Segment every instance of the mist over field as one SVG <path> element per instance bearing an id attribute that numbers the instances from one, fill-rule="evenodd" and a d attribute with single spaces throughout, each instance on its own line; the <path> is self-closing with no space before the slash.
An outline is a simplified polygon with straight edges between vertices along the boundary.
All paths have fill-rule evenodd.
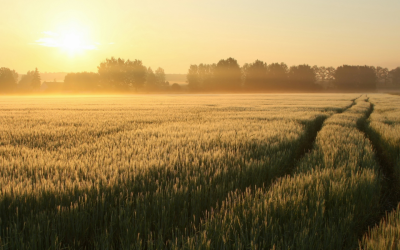
<path id="1" fill-rule="evenodd" d="M 342 65 L 336 68 L 331 67 L 302 65 L 288 67 L 285 63 L 274 63 L 268 64 L 260 60 L 240 66 L 234 58 L 221 59 L 218 63 L 191 65 L 187 74 L 166 74 L 163 68 L 159 67 L 155 70 L 149 67 L 144 66 L 142 61 L 117 58 L 112 57 L 100 63 L 97 73 L 91 72 L 65 73 L 40 73 L 37 68 L 33 71 L 29 71 L 24 75 L 20 75 L 16 72 L 7 68 L 0 68 L 0 94 L 25 95 L 36 94 L 115 94 L 174 93 L 262 93 L 285 92 L 293 93 L 302 92 L 400 92 L 400 67 L 391 70 L 382 67 Z M 45 79 L 54 78 L 53 80 L 41 80 Z M 61 77 L 63 81 L 57 81 Z"/>

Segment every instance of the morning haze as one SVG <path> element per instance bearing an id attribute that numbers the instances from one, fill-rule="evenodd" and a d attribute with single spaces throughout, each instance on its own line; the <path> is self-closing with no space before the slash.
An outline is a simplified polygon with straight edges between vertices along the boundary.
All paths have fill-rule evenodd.
<path id="1" fill-rule="evenodd" d="M 257 59 L 270 63 L 275 62 L 284 62 L 289 65 L 307 64 L 338 67 L 343 64 L 381 66 L 391 69 L 400 65 L 398 57 L 400 53 L 400 35 L 397 31 L 400 25 L 398 14 L 400 7 L 399 1 L 310 1 L 131 1 L 52 1 L 48 0 L 28 1 L 17 0 L 8 2 L 7 7 L 0 9 L 0 46 L 1 50 L 0 65 L 13 69 L 22 74 L 37 67 L 42 72 L 74 72 L 87 71 L 96 72 L 98 64 L 106 58 L 117 57 L 142 60 L 144 64 L 153 68 L 161 66 L 169 73 L 186 73 L 190 64 L 213 63 L 223 58 L 234 57 L 241 64 L 253 62 Z"/>
<path id="2" fill-rule="evenodd" d="M 265 0 L 261 1 L 229 0 L 67 0 L 14 0 L 0 5 L 0 250 L 121 249 L 148 250 L 238 250 L 285 249 L 308 250 L 400 249 L 400 1 L 340 0 Z"/>

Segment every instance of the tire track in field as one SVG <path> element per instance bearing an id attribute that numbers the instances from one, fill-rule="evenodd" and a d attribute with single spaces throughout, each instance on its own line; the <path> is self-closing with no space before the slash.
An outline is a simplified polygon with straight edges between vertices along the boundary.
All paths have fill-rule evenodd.
<path id="1" fill-rule="evenodd" d="M 357 245 L 357 238 L 361 228 L 361 231 L 366 221 L 364 218 L 368 218 L 369 209 L 363 211 L 362 215 L 357 215 L 362 207 L 366 207 L 366 203 L 362 204 L 363 206 L 357 206 L 353 209 L 351 204 L 346 203 L 342 204 L 340 203 L 347 197 L 338 195 L 340 196 L 337 197 L 333 194 L 332 198 L 326 197 L 326 192 L 329 192 L 329 181 L 325 182 L 320 182 L 325 191 L 319 193 L 318 199 L 322 201 L 327 201 L 329 202 L 323 205 L 323 209 L 318 211 L 323 211 L 322 215 L 312 214 L 308 214 L 308 215 L 312 215 L 309 220 L 304 220 L 304 223 L 300 223 L 302 217 L 307 216 L 308 210 L 312 208 L 319 208 L 319 202 L 310 203 L 309 197 L 306 193 L 312 193 L 314 189 L 317 189 L 317 186 L 309 186 L 313 188 L 308 190 L 308 185 L 302 186 L 301 181 L 305 179 L 298 178 L 299 181 L 292 185 L 300 188 L 292 188 L 295 190 L 304 190 L 304 197 L 295 191 L 293 197 L 297 197 L 301 196 L 305 198 L 296 198 L 290 199 L 291 195 L 289 191 L 286 192 L 278 182 L 277 187 L 277 192 L 281 192 L 281 195 L 275 197 L 285 197 L 284 200 L 288 199 L 293 201 L 292 205 L 296 204 L 296 206 L 303 204 L 301 212 L 297 212 L 296 215 L 293 215 L 293 209 L 281 210 L 279 208 L 283 203 L 276 202 L 278 198 L 270 200 L 270 203 L 259 202 L 265 205 L 258 205 L 256 200 L 253 204 L 251 200 L 255 198 L 250 191 L 245 194 L 233 194 L 235 198 L 231 198 L 225 205 L 225 208 L 216 211 L 203 220 L 207 222 L 204 225 L 204 238 L 200 235 L 198 239 L 194 236 L 192 239 L 200 240 L 210 240 L 212 245 L 212 240 L 216 240 L 217 243 L 218 239 L 224 242 L 227 240 L 233 243 L 233 238 L 226 234 L 223 239 L 214 236 L 216 231 L 214 229 L 218 229 L 226 228 L 230 235 L 234 234 L 239 235 L 237 238 L 242 238 L 246 240 L 242 241 L 249 243 L 248 240 L 254 236 L 254 239 L 261 237 L 260 246 L 264 243 L 261 236 L 258 235 L 269 225 L 277 225 L 269 228 L 269 234 L 278 235 L 275 237 L 280 237 L 278 231 L 283 230 L 285 235 L 286 241 L 290 241 L 290 237 L 297 238 L 296 234 L 293 230 L 299 230 L 299 226 L 304 232 L 309 232 L 309 235 L 305 234 L 305 243 L 307 240 L 315 243 L 308 246 L 317 245 L 316 243 L 321 243 L 322 238 L 318 239 L 318 237 L 322 237 L 323 233 L 327 233 L 332 228 L 331 234 L 333 232 L 339 233 L 338 229 L 343 228 L 345 233 L 341 232 L 339 239 L 336 235 L 336 242 L 333 239 L 331 243 L 338 243 L 336 246 L 342 246 L 335 249 L 341 249 L 347 246 L 353 246 Z M 323 124 L 321 129 L 331 130 L 328 138 L 335 138 L 335 127 L 340 126 L 348 132 L 354 131 L 358 139 L 358 143 L 356 142 L 353 147 L 359 145 L 364 145 L 365 143 L 363 133 L 357 131 L 357 122 L 365 116 L 368 111 L 368 105 L 364 105 L 365 96 L 364 95 L 360 101 L 360 97 L 354 100 L 352 104 L 329 117 L 335 116 L 342 117 L 341 113 L 343 113 L 357 104 L 362 104 L 359 110 L 357 109 L 348 111 L 350 119 L 346 117 L 346 114 L 343 114 L 344 124 L 338 123 L 334 120 Z M 348 221 L 340 221 L 344 212 L 332 212 L 334 213 L 325 212 L 325 208 L 332 211 L 337 208 L 350 210 L 345 214 Z M 269 187 L 265 187 L 256 195 L 261 195 L 265 194 L 267 198 L 268 196 L 276 191 Z M 349 194 L 357 195 L 364 191 L 362 185 L 356 184 L 350 187 L 356 187 L 357 190 Z M 320 150 L 317 138 L 309 142 L 313 147 L 311 151 Z M 368 204 L 378 204 L 378 202 L 369 202 L 373 200 L 379 200 L 380 194 L 378 190 L 376 192 L 372 192 L 377 199 L 366 199 Z M 244 222 L 244 230 L 240 224 L 235 224 L 235 221 L 237 221 L 241 218 L 242 214 L 246 214 L 246 222 Z M 318 173 L 314 176 L 317 181 L 322 177 L 333 177 L 326 175 L 322 175 L 322 171 L 317 170 L 317 171 L 311 173 Z M 377 165 L 373 163 L 373 166 L 366 165 L 367 170 L 375 170 L 374 173 L 378 173 Z M 344 178 L 346 182 L 351 183 L 350 178 L 347 178 L 346 174 L 340 174 L 342 176 L 335 179 L 337 183 L 340 178 Z M 264 228 L 254 235 L 253 234 L 250 228 L 257 228 L 259 227 Z M 310 175 L 307 168 L 305 168 L 298 173 L 308 176 Z M 270 247 L 269 242 L 274 241 L 274 239 L 270 238 L 266 235 L 264 235 L 268 246 Z M 315 133 L 316 137 L 320 136 L 324 139 L 323 132 L 316 130 Z M 302 154 L 298 156 L 300 160 L 307 159 L 308 155 L 306 154 Z M 267 219 L 268 210 L 273 214 L 271 219 Z M 372 183 L 361 178 L 356 178 L 356 180 L 364 180 L 363 184 Z M 361 164 L 363 158 L 355 156 L 358 160 L 356 161 Z M 318 226 L 314 226 L 310 225 L 321 224 L 325 224 L 325 232 L 324 227 Z M 246 213 L 238 211 L 242 208 L 246 208 Z M 347 166 L 348 164 L 342 159 L 341 164 Z M 293 175 L 297 174 L 297 170 L 293 166 L 292 171 L 296 172 Z M 348 151 L 347 154 L 352 157 L 352 151 Z M 296 229 L 294 222 L 299 222 Z M 342 188 L 346 186 L 346 183 L 342 183 Z M 354 215 L 357 218 L 353 221 L 352 216 Z M 279 216 L 283 216 L 283 220 L 279 220 Z M 353 231 L 350 227 L 356 229 L 357 233 Z M 348 140 L 344 138 L 343 142 L 348 142 Z M 316 155 L 314 159 L 318 159 L 319 155 Z M 340 156 L 336 156 L 334 157 L 340 160 Z M 346 227 L 341 226 L 343 223 L 348 226 Z M 211 238 L 207 238 L 207 234 L 211 235 Z M 370 153 L 372 148 L 369 145 L 369 151 Z M 295 167 L 301 168 L 297 163 Z M 333 168 L 337 167 L 334 163 L 332 167 Z M 329 242 L 327 238 L 323 239 L 327 242 Z M 236 206 L 237 200 L 240 204 Z M 330 219 L 325 216 L 332 216 Z M 312 236 L 317 232 L 316 237 Z M 342 147 L 339 143 L 337 147 Z M 354 172 L 356 177 L 358 172 Z M 225 218 L 227 222 L 224 226 Z M 286 227 L 285 227 L 282 223 L 286 223 Z M 319 250 L 324 248 L 315 248 Z M 299 201 L 299 203 L 295 203 L 295 201 Z M 223 221 L 221 223 L 215 221 Z M 282 243 L 284 246 L 287 243 Z M 305 160 L 306 164 L 307 166 L 307 160 Z M 234 228 L 235 225 L 239 227 Z M 296 242 L 294 239 L 292 243 Z M 241 231 L 242 228 L 245 232 Z M 333 143 L 336 140 L 332 140 Z M 315 169 L 312 166 L 311 169 Z M 311 224 L 307 224 L 309 221 Z M 283 229 L 277 229 L 282 227 Z M 319 231 L 315 231 L 316 228 Z M 312 223 L 313 222 L 319 222 L 317 223 Z M 251 197 L 247 199 L 246 197 Z M 274 207 L 270 209 L 269 207 Z"/>
<path id="2" fill-rule="evenodd" d="M 293 155 L 292 159 L 286 164 L 284 172 L 274 177 L 274 180 L 267 184 L 268 188 L 277 180 L 283 177 L 291 174 L 295 169 L 300 161 L 304 158 L 306 154 L 310 153 L 313 150 L 318 133 L 319 133 L 324 126 L 325 120 L 334 115 L 343 113 L 357 104 L 356 101 L 363 96 L 361 94 L 360 96 L 351 100 L 352 102 L 351 104 L 341 109 L 330 115 L 317 117 L 310 126 L 305 126 L 305 133 L 306 135 L 303 141 L 299 147 Z M 200 222 L 191 222 L 190 227 L 198 228 Z M 256 190 L 252 188 L 249 190 L 253 191 Z M 222 205 L 219 202 L 217 207 Z M 188 232 L 192 228 L 187 228 Z M 167 245 L 167 240 L 163 243 Z M 244 192 L 243 188 L 240 192 Z"/>
<path id="3" fill-rule="evenodd" d="M 282 164 L 281 167 L 287 169 L 281 172 L 291 171 L 296 165 L 296 161 L 301 159 L 305 154 L 311 150 L 317 135 L 317 134 L 322 127 L 325 120 L 329 116 L 325 114 L 326 115 L 319 115 L 311 122 L 304 122 L 305 130 L 306 135 L 302 138 L 300 143 L 296 147 L 296 149 L 291 152 L 290 156 L 285 165 Z M 114 196 L 118 197 L 121 189 L 115 189 L 119 191 L 113 191 L 111 186 L 110 190 L 103 190 L 102 192 L 106 193 L 106 198 L 104 199 L 112 202 L 107 202 L 107 204 L 112 204 L 115 200 L 112 198 L 108 198 Z M 81 210 L 93 214 L 97 207 L 98 203 L 94 204 L 90 203 L 85 205 Z M 95 236 L 92 237 L 92 233 L 90 233 L 86 240 L 81 240 L 80 244 L 86 247 L 90 248 L 91 242 Z M 173 234 L 173 232 L 167 231 L 160 234 L 164 233 L 165 238 L 163 243 L 166 247 L 173 238 L 168 234 Z M 62 212 L 62 218 L 70 218 L 66 221 L 73 221 L 75 218 L 75 214 L 67 211 L 68 212 Z M 62 240 L 62 244 L 72 247 L 74 243 L 70 240 L 79 239 L 78 237 L 70 237 L 72 238 Z M 264 179 L 263 181 L 269 186 L 276 178 L 284 176 L 285 173 L 279 173 L 279 176 L 275 176 L 271 181 Z M 193 213 L 188 213 L 188 218 L 189 224 L 198 225 L 195 220 L 191 221 Z M 110 216 L 106 214 L 103 216 L 97 216 L 104 220 L 112 220 L 112 212 Z M 340 113 L 354 105 L 354 99 L 353 103 L 339 111 L 336 113 Z M 71 204 L 75 201 L 77 196 L 71 196 Z M 153 234 L 154 232 L 158 233 L 157 228 L 151 231 Z M 190 199 L 189 197 L 188 202 L 189 206 L 191 206 Z M 196 214 L 196 218 L 201 217 Z M 143 242 L 149 238 L 144 238 Z M 190 207 L 186 210 L 191 211 Z M 151 205 L 156 204 L 153 201 Z M 208 209 L 213 208 L 210 205 Z M 87 230 L 91 232 L 92 228 Z M 72 208 L 71 211 L 75 211 Z M 101 205 L 98 206 L 102 208 Z M 244 190 L 246 187 L 243 187 Z M 113 212 L 116 214 L 120 214 Z"/>
<path id="4" fill-rule="evenodd" d="M 289 158 L 292 158 L 284 165 L 280 165 L 283 169 L 282 173 L 276 175 L 270 180 L 265 180 L 263 184 L 269 187 L 277 180 L 287 175 L 291 174 L 297 165 L 300 160 L 308 153 L 312 150 L 318 133 L 322 128 L 325 121 L 334 114 L 330 115 L 320 115 L 315 118 L 312 122 L 303 124 L 305 128 L 305 135 L 297 149 L 291 154 Z M 187 218 L 190 218 L 188 226 L 185 231 L 187 230 L 188 232 L 195 233 L 201 222 L 201 220 L 196 221 L 192 221 L 193 217 L 193 214 L 189 213 Z M 227 193 L 226 196 L 217 202 L 216 204 L 212 205 L 205 210 L 203 210 L 203 214 L 199 217 L 204 219 L 204 213 L 222 205 L 222 200 L 223 202 L 228 195 Z M 252 191 L 257 190 L 253 187 L 257 187 L 253 182 L 250 186 L 242 187 L 243 188 L 238 187 L 230 191 L 233 192 L 238 191 L 243 192 L 248 188 Z M 341 113 L 350 108 L 356 104 L 356 99 L 351 100 L 352 102 L 350 105 L 336 112 L 335 114 Z M 173 238 L 169 238 L 164 241 L 164 245 L 168 246 L 169 242 L 173 241 Z"/>
<path id="5" fill-rule="evenodd" d="M 307 128 L 307 133 L 309 136 L 309 140 L 305 142 L 305 144 L 301 153 L 296 156 L 295 162 L 297 162 L 301 160 L 304 156 L 312 150 L 319 131 L 322 129 L 324 121 L 329 117 L 333 115 L 332 113 L 332 115 L 324 117 L 322 120 L 317 122 L 313 130 L 312 129 L 311 127 Z M 333 114 L 337 114 L 342 113 L 349 109 L 355 105 L 356 105 L 356 100 L 360 98 L 362 96 L 360 96 L 356 98 L 351 100 L 352 102 L 350 105 L 342 109 L 335 113 Z"/>
<path id="6" fill-rule="evenodd" d="M 295 169 L 300 161 L 304 158 L 306 154 L 310 153 L 313 150 L 317 136 L 324 126 L 325 120 L 334 115 L 343 113 L 357 104 L 356 101 L 362 97 L 362 94 L 356 98 L 350 100 L 353 102 L 349 105 L 328 116 L 321 116 L 317 117 L 313 124 L 305 128 L 306 132 L 305 131 L 306 137 L 302 144 L 295 153 L 292 160 L 288 163 L 285 169 L 284 173 L 281 174 L 274 177 L 274 180 L 267 185 L 270 186 L 277 180 L 287 175 L 290 175 Z M 198 224 L 195 225 L 198 226 Z"/>
<path id="7" fill-rule="evenodd" d="M 374 218 L 368 226 L 370 228 L 376 225 L 378 225 L 381 220 L 385 218 L 386 214 L 396 209 L 398 204 L 400 201 L 400 194 L 397 192 L 399 184 L 395 175 L 394 172 L 395 165 L 389 160 L 388 160 L 384 154 L 384 150 L 379 142 L 380 135 L 372 130 L 368 120 L 370 116 L 374 111 L 374 104 L 370 102 L 369 98 L 365 101 L 370 103 L 370 107 L 364 119 L 360 121 L 357 125 L 358 128 L 365 136 L 371 143 L 373 149 L 375 153 L 375 157 L 381 171 L 383 179 L 381 195 L 380 199 L 380 203 L 382 206 L 380 213 L 378 217 Z M 364 228 L 364 233 L 360 235 L 360 239 L 366 234 L 368 233 L 368 228 Z"/>
<path id="8" fill-rule="evenodd" d="M 352 103 L 345 107 L 330 115 L 316 117 L 312 124 L 308 126 L 305 125 L 305 137 L 303 141 L 299 147 L 293 155 L 292 160 L 286 164 L 284 172 L 282 174 L 275 176 L 273 181 L 268 184 L 269 187 L 273 182 L 278 179 L 291 174 L 298 164 L 306 154 L 312 152 L 318 133 L 320 132 L 324 125 L 325 120 L 334 115 L 343 113 L 358 103 L 355 102 L 363 96 L 361 95 L 356 98 L 351 99 Z M 243 191 L 247 189 L 243 189 Z"/>
<path id="9" fill-rule="evenodd" d="M 320 118 L 316 118 L 320 120 L 318 120 L 311 126 L 306 128 L 307 139 L 305 141 L 303 145 L 296 154 L 294 158 L 291 162 L 292 167 L 287 169 L 286 173 L 283 176 L 284 176 L 291 173 L 297 165 L 306 154 L 311 152 L 313 148 L 318 134 L 321 130 L 323 127 L 325 120 L 335 114 L 339 114 L 344 112 L 349 109 L 355 105 L 356 105 L 356 100 L 357 100 L 363 96 L 361 94 L 360 96 L 356 98 L 351 100 L 352 102 L 350 105 L 339 110 L 335 113 L 329 116 L 327 116 Z M 277 178 L 282 177 L 282 176 L 277 176 L 279 177 Z"/>

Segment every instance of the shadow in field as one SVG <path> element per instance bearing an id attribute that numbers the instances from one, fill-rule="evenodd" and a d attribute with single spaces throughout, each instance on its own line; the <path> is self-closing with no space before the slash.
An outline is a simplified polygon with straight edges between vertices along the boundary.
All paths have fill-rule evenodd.
<path id="1" fill-rule="evenodd" d="M 380 212 L 379 216 L 372 218 L 368 224 L 369 227 L 364 229 L 363 234 L 359 235 L 360 239 L 364 234 L 368 232 L 368 228 L 377 225 L 385 217 L 387 213 L 395 209 L 400 201 L 399 182 L 395 175 L 394 171 L 395 167 L 395 153 L 396 149 L 392 148 L 391 152 L 387 152 L 383 147 L 383 143 L 385 143 L 380 134 L 370 126 L 370 121 L 368 120 L 370 116 L 374 111 L 374 104 L 370 102 L 370 107 L 366 115 L 363 119 L 358 122 L 357 126 L 360 131 L 364 133 L 365 137 L 370 141 L 373 149 L 383 177 L 382 187 L 380 201 L 382 208 Z M 369 102 L 368 98 L 365 102 Z M 391 147 L 390 144 L 386 146 Z"/>
<path id="2" fill-rule="evenodd" d="M 205 212 L 221 205 L 230 192 L 238 190 L 244 191 L 249 187 L 267 187 L 275 180 L 290 173 L 304 155 L 312 150 L 315 140 L 327 117 L 321 114 L 311 121 L 302 121 L 305 131 L 297 140 L 283 143 L 272 149 L 267 149 L 265 144 L 252 141 L 236 145 L 233 152 L 240 156 L 233 158 L 228 152 L 219 163 L 205 160 L 194 167 L 183 161 L 178 161 L 173 167 L 161 166 L 152 166 L 143 171 L 129 173 L 113 183 L 101 183 L 90 188 L 81 188 L 75 187 L 68 190 L 47 191 L 18 195 L 8 194 L 1 196 L 0 205 L 1 232 L 0 244 L 10 249 L 52 249 L 67 248 L 76 249 L 108 247 L 118 249 L 123 247 L 140 248 L 166 248 L 176 238 L 190 231 L 195 232 Z M 216 140 L 214 146 L 223 147 L 230 146 Z M 268 161 L 260 161 L 264 156 L 268 152 Z M 352 104 L 342 111 L 347 109 L 355 104 L 354 99 Z"/>

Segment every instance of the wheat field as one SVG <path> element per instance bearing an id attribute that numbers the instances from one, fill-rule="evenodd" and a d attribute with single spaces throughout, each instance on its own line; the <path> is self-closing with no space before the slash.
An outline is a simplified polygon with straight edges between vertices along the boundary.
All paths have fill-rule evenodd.
<path id="1" fill-rule="evenodd" d="M 387 193 L 398 192 L 400 180 L 399 149 L 400 97 L 381 94 L 265 94 L 261 95 L 163 95 L 0 97 L 0 249 L 340 249 L 388 249 L 399 248 L 400 212 L 389 213 L 400 199 L 395 195 L 386 200 Z"/>

